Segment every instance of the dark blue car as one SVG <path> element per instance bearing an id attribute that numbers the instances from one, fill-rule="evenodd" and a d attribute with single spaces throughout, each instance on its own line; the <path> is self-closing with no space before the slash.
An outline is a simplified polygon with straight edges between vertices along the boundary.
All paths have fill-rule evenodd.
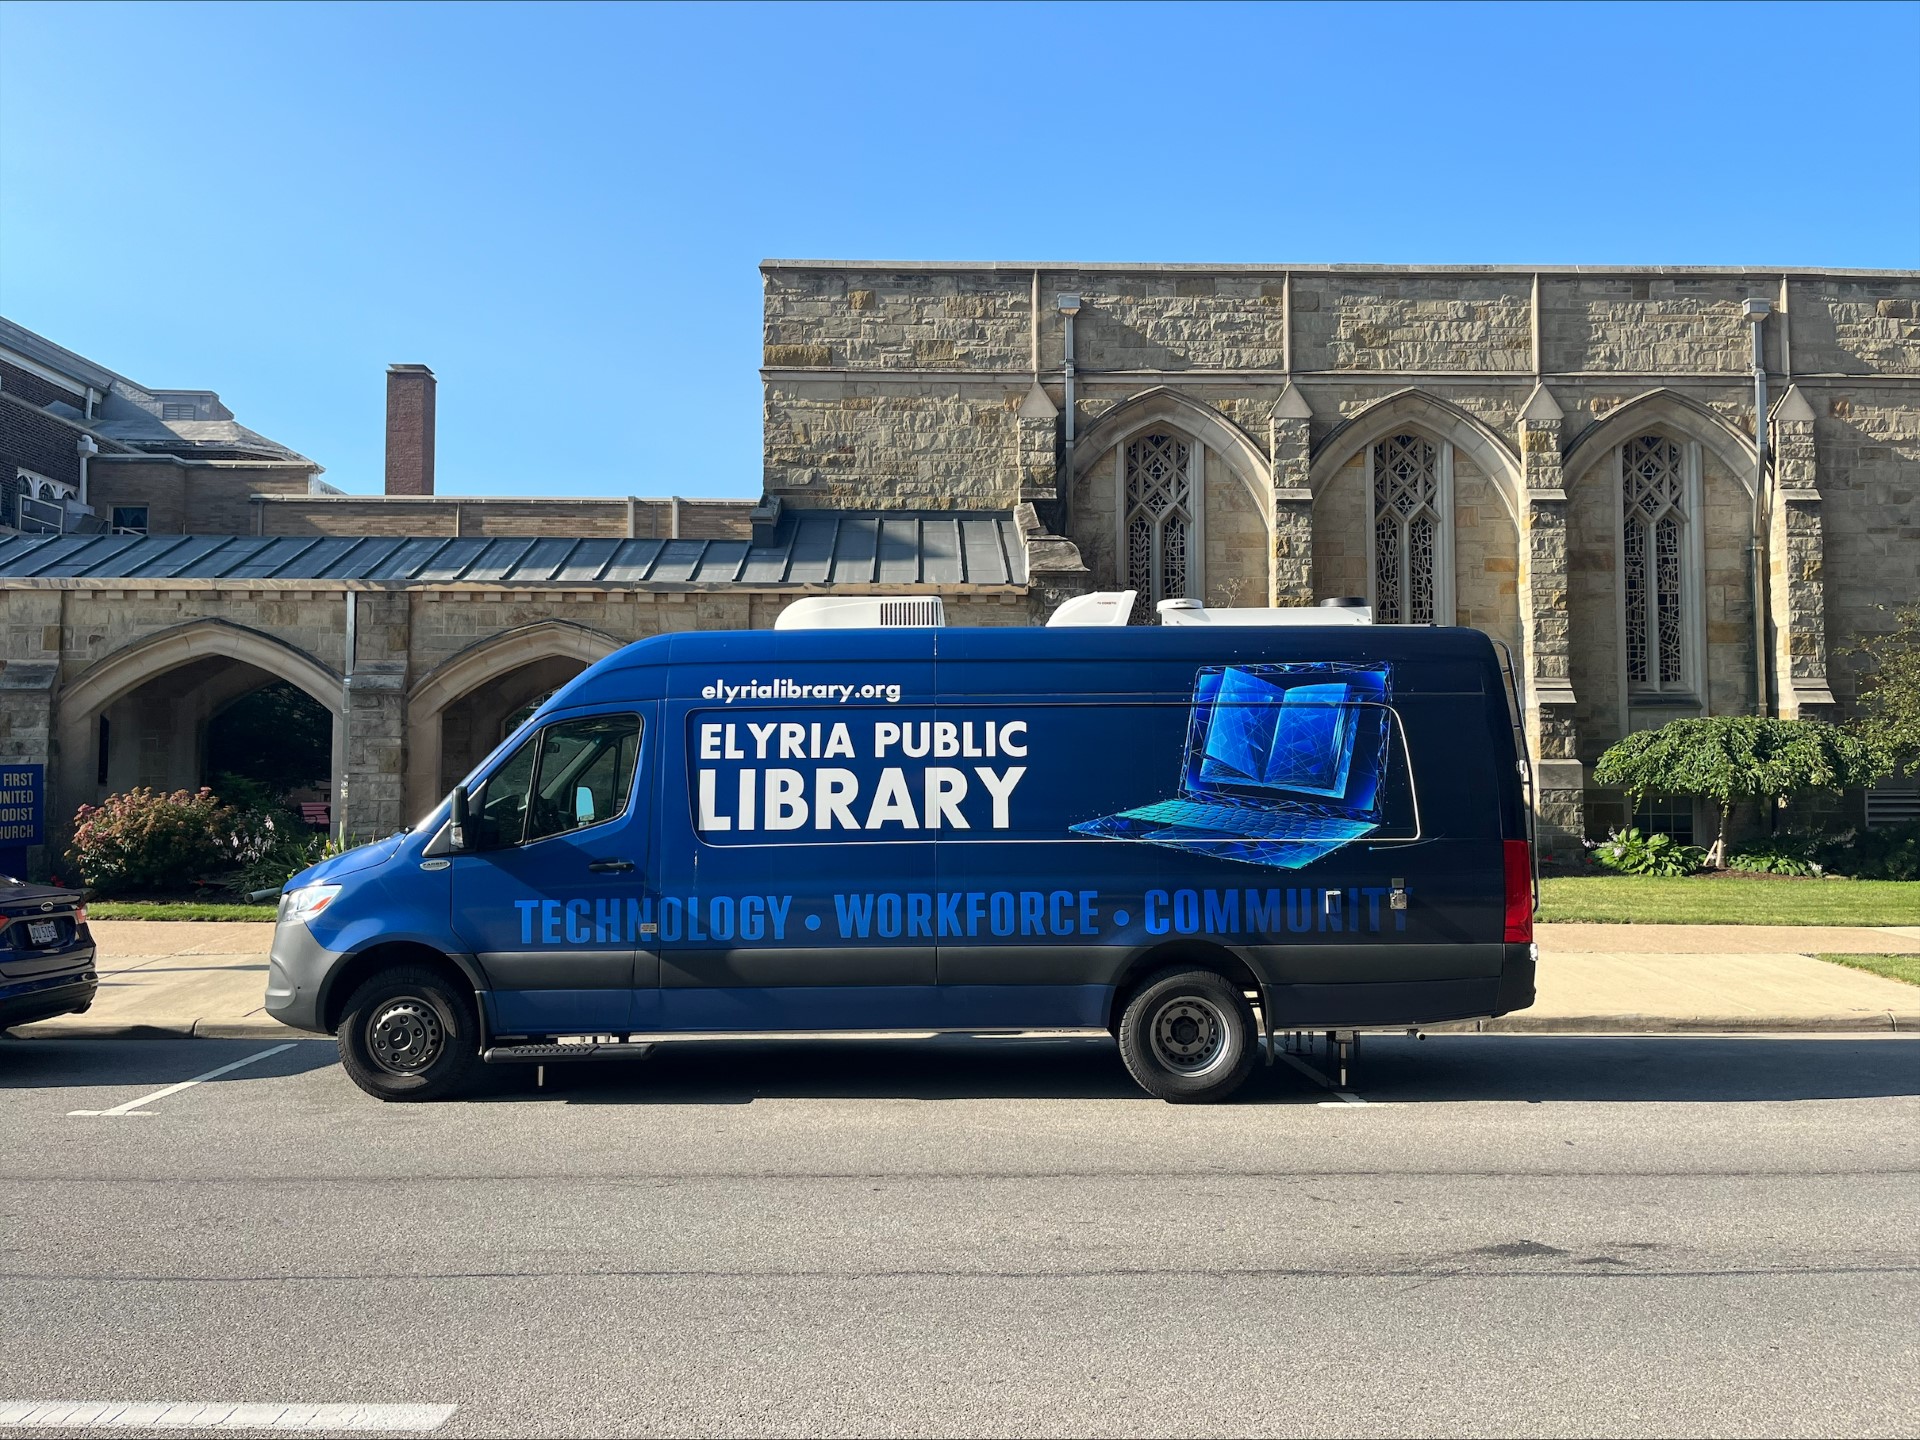
<path id="1" fill-rule="evenodd" d="M 0 1029 L 88 1010 L 97 992 L 96 954 L 80 893 L 23 882 L 0 875 Z"/>

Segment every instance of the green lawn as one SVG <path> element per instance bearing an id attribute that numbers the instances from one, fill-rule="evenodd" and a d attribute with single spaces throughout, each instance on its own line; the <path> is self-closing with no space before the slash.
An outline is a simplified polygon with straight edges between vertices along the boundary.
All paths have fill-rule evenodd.
<path id="1" fill-rule="evenodd" d="M 1822 954 L 1817 957 L 1824 961 L 1872 972 L 1893 979 L 1920 986 L 1920 954 L 1902 955 L 1867 954 Z"/>
<path id="2" fill-rule="evenodd" d="M 278 908 L 272 904 L 226 904 L 179 901 L 119 902 L 99 901 L 88 904 L 89 919 L 108 921 L 273 921 Z"/>
<path id="3" fill-rule="evenodd" d="M 1555 922 L 1768 924 L 1781 925 L 1920 925 L 1920 882 L 1712 878 L 1673 879 L 1613 876 L 1568 876 L 1542 879 L 1539 920 Z"/>

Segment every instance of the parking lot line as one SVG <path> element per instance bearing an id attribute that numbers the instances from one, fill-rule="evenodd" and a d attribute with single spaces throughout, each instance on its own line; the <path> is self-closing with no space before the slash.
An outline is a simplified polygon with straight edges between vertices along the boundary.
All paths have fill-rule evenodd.
<path id="1" fill-rule="evenodd" d="M 1373 1104 L 1353 1092 L 1336 1088 L 1329 1083 L 1325 1075 L 1290 1054 L 1281 1051 L 1277 1058 L 1331 1093 L 1336 1099 L 1316 1103 L 1323 1107 L 1338 1107 L 1347 1105 L 1369 1107 Z"/>
<path id="2" fill-rule="evenodd" d="M 0 1429 L 190 1429 L 196 1431 L 367 1431 L 383 1433 L 428 1433 L 441 1427 L 458 1409 L 453 1404 L 290 1404 L 266 1403 L 14 1401 L 0 1400 Z"/>
<path id="3" fill-rule="evenodd" d="M 141 1108 L 209 1080 L 294 1048 L 294 1042 L 288 1042 L 264 1050 L 115 1107 L 103 1110 L 79 1110 L 68 1112 L 70 1117 L 114 1117 L 152 1113 Z"/>

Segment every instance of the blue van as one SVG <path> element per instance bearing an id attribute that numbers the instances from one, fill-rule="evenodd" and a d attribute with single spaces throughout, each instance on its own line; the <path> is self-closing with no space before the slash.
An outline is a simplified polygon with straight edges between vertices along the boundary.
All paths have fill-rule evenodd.
<path id="1" fill-rule="evenodd" d="M 1358 625 L 1174 625 L 1124 628 L 881 628 L 673 634 L 633 643 L 564 686 L 417 827 L 301 872 L 283 892 L 265 1003 L 287 1025 L 336 1034 L 344 1068 L 365 1091 L 389 1101 L 452 1095 L 481 1063 L 631 1054 L 650 1043 L 689 1038 L 1047 1030 L 1111 1034 L 1137 1083 L 1168 1101 L 1220 1100 L 1241 1084 L 1277 1031 L 1402 1026 L 1503 1013 L 1530 1005 L 1534 991 L 1530 817 L 1507 676 L 1489 638 L 1474 630 Z"/>

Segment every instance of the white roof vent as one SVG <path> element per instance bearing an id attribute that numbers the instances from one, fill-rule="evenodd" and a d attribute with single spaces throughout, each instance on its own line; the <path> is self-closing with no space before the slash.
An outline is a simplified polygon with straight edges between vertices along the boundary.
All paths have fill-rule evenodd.
<path id="1" fill-rule="evenodd" d="M 1071 598 L 1060 605 L 1046 621 L 1046 628 L 1067 627 L 1125 627 L 1129 622 L 1137 592 L 1130 590 L 1119 592 L 1096 592 Z"/>
<path id="2" fill-rule="evenodd" d="M 1371 607 L 1346 603 L 1304 606 L 1209 608 L 1197 599 L 1170 599 L 1159 603 L 1157 609 L 1163 626 L 1315 626 L 1371 624 Z"/>
<path id="3" fill-rule="evenodd" d="M 863 596 L 812 596 L 794 601 L 776 618 L 775 630 L 830 630 L 912 627 L 944 627 L 944 602 L 937 596 L 894 598 Z"/>

